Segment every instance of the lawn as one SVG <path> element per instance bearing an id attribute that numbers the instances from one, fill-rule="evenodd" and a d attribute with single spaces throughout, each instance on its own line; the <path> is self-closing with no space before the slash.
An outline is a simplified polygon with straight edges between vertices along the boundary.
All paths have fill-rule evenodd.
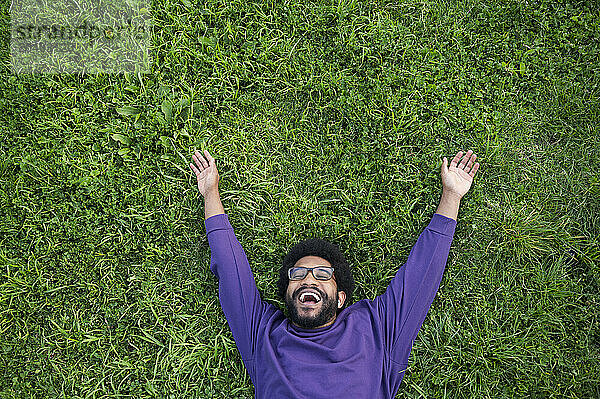
<path id="1" fill-rule="evenodd" d="M 357 288 L 354 300 L 380 295 L 435 211 L 441 192 L 440 157 L 472 148 L 482 166 L 460 209 L 458 225 L 439 292 L 417 338 L 398 398 L 600 398 L 600 5 L 595 1 L 343 1 L 273 2 L 166 0 L 150 7 L 154 26 L 149 73 L 91 74 L 16 74 L 9 67 L 10 13 L 8 0 L 0 4 L 0 398 L 210 398 L 250 398 L 254 392 L 217 299 L 217 281 L 209 269 L 210 253 L 203 223 L 203 204 L 188 166 L 194 149 L 208 149 L 218 161 L 222 202 L 249 260 L 263 298 L 278 305 L 275 282 L 284 253 L 297 241 L 314 235 L 337 241 L 353 267 Z"/>

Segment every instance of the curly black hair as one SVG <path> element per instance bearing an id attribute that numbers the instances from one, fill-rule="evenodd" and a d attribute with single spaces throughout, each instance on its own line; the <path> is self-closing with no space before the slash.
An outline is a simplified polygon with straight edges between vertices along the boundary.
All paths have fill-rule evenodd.
<path id="1" fill-rule="evenodd" d="M 334 268 L 334 274 L 339 292 L 343 290 L 346 294 L 346 300 L 342 309 L 338 309 L 338 313 L 347 305 L 352 302 L 351 301 L 355 285 L 351 269 L 344 256 L 337 245 L 324 240 L 316 239 L 306 239 L 293 246 L 284 258 L 282 266 L 280 270 L 278 283 L 277 284 L 279 297 L 285 301 L 285 297 L 289 282 L 288 273 L 288 269 L 294 266 L 297 261 L 303 257 L 308 256 L 318 256 L 328 261 Z"/>

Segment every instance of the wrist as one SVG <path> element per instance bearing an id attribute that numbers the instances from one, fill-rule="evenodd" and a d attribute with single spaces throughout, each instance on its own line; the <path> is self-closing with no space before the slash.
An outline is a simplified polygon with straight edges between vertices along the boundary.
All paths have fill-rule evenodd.
<path id="1" fill-rule="evenodd" d="M 204 205 L 205 211 L 205 220 L 215 215 L 225 213 L 219 194 L 218 189 L 211 190 L 206 193 L 204 198 L 205 206 Z"/>
<path id="2" fill-rule="evenodd" d="M 462 196 L 454 192 L 444 189 L 443 188 L 441 199 L 448 202 L 453 202 L 460 203 Z"/>
<path id="3" fill-rule="evenodd" d="M 436 213 L 437 213 L 455 220 L 457 220 L 458 212 L 460 206 L 460 202 L 461 196 L 451 192 L 443 191 L 439 204 L 437 208 Z"/>
<path id="4" fill-rule="evenodd" d="M 204 197 L 206 201 L 208 199 L 219 198 L 220 196 L 219 191 L 217 186 L 214 187 L 204 193 Z"/>

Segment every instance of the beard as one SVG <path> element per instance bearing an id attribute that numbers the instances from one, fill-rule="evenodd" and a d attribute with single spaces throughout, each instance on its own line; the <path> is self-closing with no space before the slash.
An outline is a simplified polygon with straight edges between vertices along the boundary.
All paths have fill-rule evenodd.
<path id="1" fill-rule="evenodd" d="M 298 307 L 301 305 L 296 301 L 299 289 L 292 297 L 288 295 L 286 297 L 286 305 L 289 313 L 289 317 L 293 323 L 303 328 L 309 329 L 313 329 L 323 325 L 330 321 L 335 316 L 337 311 L 338 293 L 335 294 L 335 298 L 329 298 L 326 293 L 317 290 L 321 297 L 321 304 L 319 310 L 311 315 L 300 314 Z"/>

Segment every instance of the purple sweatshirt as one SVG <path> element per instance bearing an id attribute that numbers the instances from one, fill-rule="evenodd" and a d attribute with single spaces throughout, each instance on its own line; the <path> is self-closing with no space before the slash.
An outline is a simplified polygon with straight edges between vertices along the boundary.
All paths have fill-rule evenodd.
<path id="1" fill-rule="evenodd" d="M 331 325 L 316 329 L 305 329 L 294 326 L 277 307 L 263 301 L 258 291 L 246 256 L 225 213 L 204 220 L 212 255 L 210 269 L 219 279 L 219 299 L 243 361 L 254 385 L 256 398 L 394 398 L 404 375 L 413 343 L 439 287 L 457 221 L 438 214 L 434 215 L 412 249 L 405 264 L 397 272 L 384 293 L 373 300 L 363 299 L 343 309 Z"/>

